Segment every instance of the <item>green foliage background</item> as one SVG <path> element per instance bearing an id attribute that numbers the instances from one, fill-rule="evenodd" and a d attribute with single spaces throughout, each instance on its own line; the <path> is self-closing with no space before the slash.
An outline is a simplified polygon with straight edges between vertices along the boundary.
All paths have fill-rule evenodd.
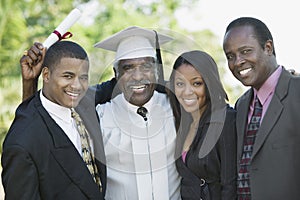
<path id="1" fill-rule="evenodd" d="M 225 71 L 223 52 L 215 35 L 210 30 L 200 30 L 196 32 L 189 32 L 180 28 L 174 14 L 176 10 L 184 6 L 192 8 L 196 0 L 154 0 L 150 1 L 134 0 L 115 0 L 111 1 L 103 0 L 66 0 L 62 1 L 54 0 L 0 0 L 0 112 L 0 142 L 1 146 L 8 129 L 12 122 L 16 108 L 21 103 L 21 77 L 19 64 L 19 60 L 24 50 L 29 48 L 36 41 L 43 42 L 46 38 L 74 7 L 80 7 L 84 12 L 85 15 L 69 30 L 75 35 L 70 39 L 82 45 L 88 51 L 91 63 L 90 82 L 92 84 L 106 80 L 113 76 L 111 65 L 113 57 L 113 53 L 94 48 L 93 44 L 110 35 L 117 32 L 126 27 L 134 25 L 143 27 L 167 30 L 172 30 L 172 33 L 177 40 L 163 52 L 164 66 L 170 69 L 175 58 L 184 51 L 194 49 L 201 49 L 206 51 L 212 55 L 219 64 L 221 77 L 224 75 Z M 228 87 L 225 82 L 225 87 L 229 94 L 233 103 L 241 88 L 236 87 Z"/>

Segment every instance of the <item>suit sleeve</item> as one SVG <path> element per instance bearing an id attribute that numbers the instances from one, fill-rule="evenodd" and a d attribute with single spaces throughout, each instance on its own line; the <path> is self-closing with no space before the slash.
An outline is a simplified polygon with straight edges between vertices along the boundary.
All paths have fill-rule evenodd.
<path id="1" fill-rule="evenodd" d="M 222 134 L 218 146 L 220 154 L 221 164 L 221 175 L 222 195 L 222 200 L 231 200 L 236 199 L 236 164 L 236 139 L 235 116 L 235 112 L 233 111 L 228 111 Z"/>
<path id="2" fill-rule="evenodd" d="M 107 102 L 111 100 L 113 95 L 119 94 L 120 92 L 118 88 L 119 87 L 115 87 L 117 82 L 118 81 L 114 78 L 113 78 L 110 80 L 96 85 L 91 87 L 91 89 L 95 94 L 95 105 L 100 104 L 106 103 Z"/>
<path id="3" fill-rule="evenodd" d="M 27 200 L 37 200 L 41 199 L 39 192 L 39 185 L 37 169 L 29 153 L 25 151 L 22 147 L 15 145 L 4 149 L 2 156 L 2 161 L 1 159 L 3 169 L 2 174 L 2 182 L 4 187 L 5 195 L 5 200 L 14 200 L 18 199 Z"/>

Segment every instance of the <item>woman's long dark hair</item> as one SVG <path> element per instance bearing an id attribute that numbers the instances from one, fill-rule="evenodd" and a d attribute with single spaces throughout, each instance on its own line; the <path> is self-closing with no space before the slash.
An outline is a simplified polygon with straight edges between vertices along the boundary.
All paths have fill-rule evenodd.
<path id="1" fill-rule="evenodd" d="M 175 119 L 175 124 L 177 133 L 183 135 L 187 134 L 189 130 L 189 126 L 192 122 L 192 118 L 191 114 L 186 112 L 179 102 L 175 95 L 175 74 L 177 69 L 184 64 L 188 64 L 193 66 L 201 75 L 204 81 L 205 86 L 206 100 L 206 111 L 204 111 L 203 116 L 209 117 L 209 121 L 211 117 L 217 118 L 211 114 L 216 110 L 224 108 L 226 104 L 226 100 L 228 100 L 227 95 L 224 89 L 220 80 L 218 71 L 217 66 L 215 62 L 211 56 L 206 53 L 202 51 L 194 50 L 196 51 L 192 51 L 184 53 L 177 58 L 173 66 L 173 70 L 170 77 L 169 87 L 167 91 Z M 180 139 L 181 136 L 178 135 Z M 213 121 L 216 119 L 212 119 Z"/>
<path id="2" fill-rule="evenodd" d="M 175 95 L 175 73 L 178 68 L 179 67 L 185 64 L 192 65 L 191 63 L 181 56 L 179 56 L 176 60 L 173 67 L 173 70 L 170 77 L 170 90 L 168 90 L 169 97 L 171 105 L 175 119 L 175 123 L 176 131 L 178 132 L 182 120 L 184 119 L 184 123 L 189 124 L 192 122 L 192 119 L 190 114 L 186 112 L 180 104 L 178 100 Z M 205 83 L 203 84 L 205 84 L 206 104 L 210 104 L 210 97 L 209 92 Z"/>
<path id="3" fill-rule="evenodd" d="M 179 67 L 184 64 L 188 64 L 193 66 L 201 75 L 203 79 L 205 84 L 206 104 L 211 106 L 211 100 L 213 97 L 213 101 L 216 107 L 220 106 L 216 104 L 224 105 L 226 100 L 228 100 L 227 95 L 220 81 L 217 66 L 215 62 L 211 56 L 206 53 L 202 51 L 198 51 L 194 50 L 196 51 L 192 51 L 184 53 L 177 58 L 173 66 L 173 70 L 170 76 L 170 80 L 168 92 L 169 97 L 171 105 L 175 119 L 175 124 L 177 132 L 179 129 L 181 118 L 191 118 L 190 114 L 186 113 L 178 101 L 175 95 L 175 73 L 178 68 Z"/>

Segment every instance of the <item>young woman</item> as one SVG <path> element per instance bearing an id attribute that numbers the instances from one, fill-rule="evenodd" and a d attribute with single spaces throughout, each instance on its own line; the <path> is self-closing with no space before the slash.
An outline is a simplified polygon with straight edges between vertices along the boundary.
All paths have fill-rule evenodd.
<path id="1" fill-rule="evenodd" d="M 225 199 L 232 200 L 236 198 L 236 142 L 235 119 L 235 111 L 226 103 L 227 97 L 220 80 L 216 63 L 207 53 L 200 51 L 192 51 L 184 53 L 178 57 L 174 64 L 172 73 L 170 77 L 170 89 L 169 93 L 171 105 L 174 113 L 177 133 L 176 163 L 177 169 L 182 178 L 181 183 L 181 195 L 182 199 L 225 200 Z"/>

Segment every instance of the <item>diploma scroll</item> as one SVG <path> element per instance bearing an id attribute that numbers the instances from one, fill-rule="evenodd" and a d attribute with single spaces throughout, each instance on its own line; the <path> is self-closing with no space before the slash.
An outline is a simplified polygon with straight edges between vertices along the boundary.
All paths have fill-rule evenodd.
<path id="1" fill-rule="evenodd" d="M 69 28 L 81 17 L 81 11 L 77 8 L 76 8 L 72 10 L 68 15 L 59 25 L 48 37 L 45 41 L 44 40 L 43 46 L 48 48 L 52 45 L 59 40 L 63 39 L 67 36 L 72 36 L 72 34 L 68 32 L 69 33 L 66 33 Z"/>

